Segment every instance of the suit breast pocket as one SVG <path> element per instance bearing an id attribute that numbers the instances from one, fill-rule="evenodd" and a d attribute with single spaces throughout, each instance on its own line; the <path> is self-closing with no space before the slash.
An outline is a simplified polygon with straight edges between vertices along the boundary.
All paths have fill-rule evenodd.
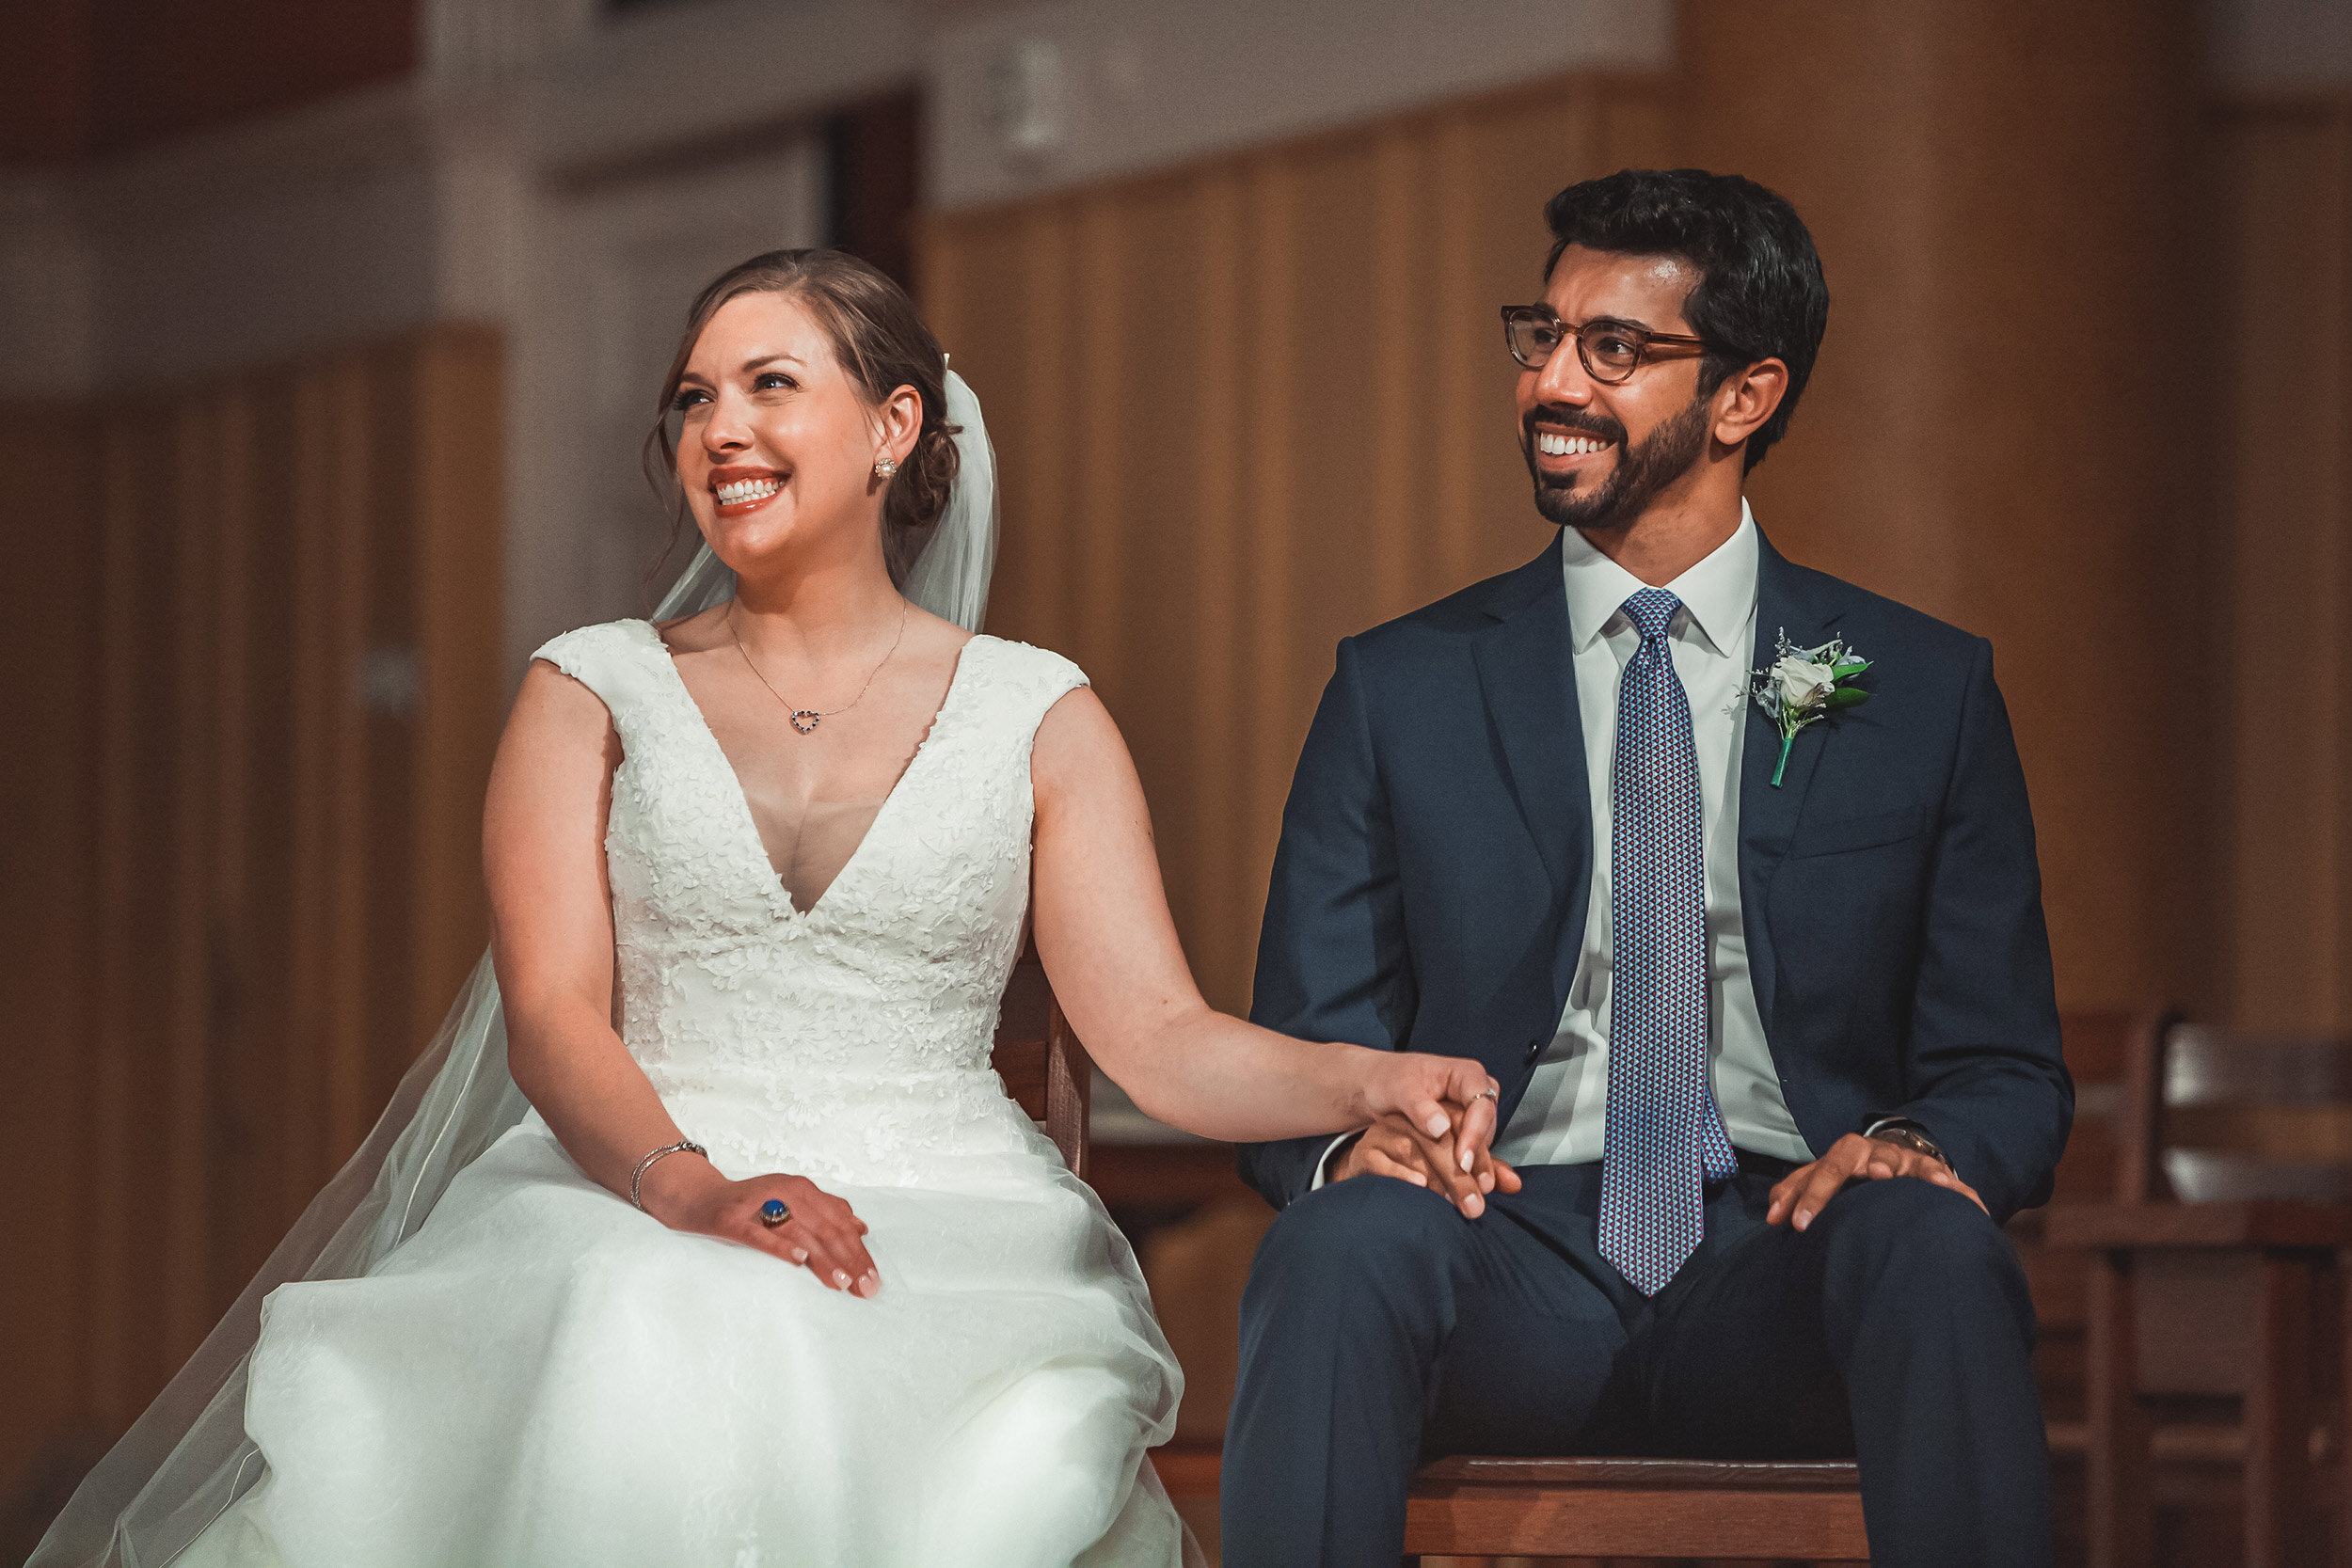
<path id="1" fill-rule="evenodd" d="M 1916 837 L 1927 827 L 1928 814 L 1925 805 L 1914 805 L 1897 810 L 1806 821 L 1801 826 L 1789 851 L 1789 859 L 1829 856 L 1899 844 Z"/>

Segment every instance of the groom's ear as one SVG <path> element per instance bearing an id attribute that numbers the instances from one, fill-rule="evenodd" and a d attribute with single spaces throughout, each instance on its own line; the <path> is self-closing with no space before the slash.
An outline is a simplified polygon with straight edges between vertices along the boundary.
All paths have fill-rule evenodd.
<path id="1" fill-rule="evenodd" d="M 1770 420 L 1788 390 L 1790 373 L 1784 360 L 1770 356 L 1731 372 L 1710 397 L 1713 439 L 1727 449 L 1740 445 Z"/>

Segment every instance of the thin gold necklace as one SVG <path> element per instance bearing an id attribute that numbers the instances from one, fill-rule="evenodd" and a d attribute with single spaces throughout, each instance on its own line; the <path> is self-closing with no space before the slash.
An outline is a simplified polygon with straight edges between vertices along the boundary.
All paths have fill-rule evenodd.
<path id="1" fill-rule="evenodd" d="M 813 733 L 822 718 L 836 715 L 855 706 L 870 688 L 880 670 L 889 662 L 902 641 L 907 618 L 908 601 L 902 597 L 902 613 L 898 632 L 890 648 L 869 674 L 851 702 L 834 709 L 823 711 L 795 708 L 766 678 L 751 657 L 735 626 L 732 601 L 725 617 L 733 641 L 744 661 L 755 676 L 788 711 L 792 727 L 803 735 Z"/>

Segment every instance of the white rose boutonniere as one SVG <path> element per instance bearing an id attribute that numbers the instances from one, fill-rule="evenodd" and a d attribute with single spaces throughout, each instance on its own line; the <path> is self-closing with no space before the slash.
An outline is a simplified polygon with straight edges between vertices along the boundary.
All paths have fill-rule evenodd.
<path id="1" fill-rule="evenodd" d="M 1782 741 L 1771 785 L 1781 788 L 1787 764 L 1797 734 L 1807 725 L 1836 710 L 1867 702 L 1870 692 L 1848 684 L 1871 668 L 1871 664 L 1838 639 L 1814 648 L 1797 648 L 1790 643 L 1784 629 L 1777 638 L 1777 657 L 1772 665 L 1754 673 L 1753 701 L 1775 721 Z"/>

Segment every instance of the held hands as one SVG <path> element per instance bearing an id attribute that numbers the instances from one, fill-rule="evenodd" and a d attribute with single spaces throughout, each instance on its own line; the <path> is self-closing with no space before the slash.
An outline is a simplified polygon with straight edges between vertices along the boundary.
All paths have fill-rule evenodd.
<path id="1" fill-rule="evenodd" d="M 1791 1172 L 1772 1188 L 1767 1213 L 1768 1225 L 1791 1224 L 1798 1232 L 1805 1230 L 1833 1196 L 1852 1181 L 1911 1176 L 1960 1193 L 1983 1210 L 1985 1206 L 1977 1192 L 1960 1180 L 1946 1164 L 1918 1150 L 1850 1132 L 1839 1139 L 1824 1156 Z"/>
<path id="2" fill-rule="evenodd" d="M 1522 1183 L 1514 1169 L 1492 1156 L 1490 1146 L 1496 1130 L 1498 1085 L 1475 1062 L 1397 1052 L 1366 1086 L 1371 1126 L 1331 1164 L 1327 1179 L 1335 1181 L 1361 1175 L 1384 1176 L 1437 1191 L 1472 1219 L 1484 1213 L 1486 1193 L 1518 1191 Z"/>
<path id="3" fill-rule="evenodd" d="M 740 1181 L 730 1180 L 704 1162 L 671 1160 L 648 1173 L 642 1194 L 646 1210 L 672 1228 L 713 1236 L 771 1254 L 789 1263 L 806 1266 L 826 1286 L 871 1299 L 881 1289 L 879 1275 L 861 1240 L 868 1229 L 846 1203 L 801 1177 L 772 1173 Z M 771 1198 L 787 1205 L 789 1218 L 772 1228 L 760 1218 L 760 1207 Z M 666 1174 L 670 1179 L 657 1189 L 655 1177 Z M 675 1173 L 663 1173 L 662 1165 L 679 1166 Z"/>

